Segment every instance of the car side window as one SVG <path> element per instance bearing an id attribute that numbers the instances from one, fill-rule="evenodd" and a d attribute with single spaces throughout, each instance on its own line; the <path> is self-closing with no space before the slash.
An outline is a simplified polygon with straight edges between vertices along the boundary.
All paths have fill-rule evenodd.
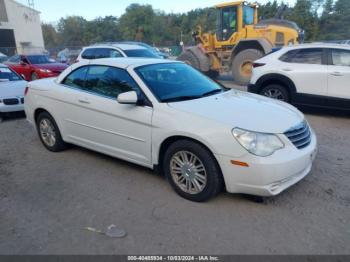
<path id="1" fill-rule="evenodd" d="M 87 59 L 92 60 L 90 59 L 95 59 L 95 50 L 97 49 L 89 48 L 91 49 L 87 49 L 83 52 L 82 57 L 83 59 Z"/>
<path id="2" fill-rule="evenodd" d="M 280 60 L 284 62 L 290 63 L 292 59 L 298 52 L 298 50 L 294 50 L 290 51 L 281 56 L 279 59 Z"/>
<path id="3" fill-rule="evenodd" d="M 95 55 L 96 59 L 103 58 L 113 58 L 122 57 L 121 53 L 114 49 L 108 48 L 99 48 L 95 50 Z"/>
<path id="4" fill-rule="evenodd" d="M 332 50 L 332 65 L 339 66 L 346 66 L 350 67 L 350 52 L 349 50 L 333 49 Z"/>
<path id="5" fill-rule="evenodd" d="M 82 67 L 74 71 L 66 77 L 64 81 L 61 83 L 63 84 L 71 87 L 80 89 L 85 90 L 85 79 L 87 74 L 88 68 L 87 66 L 83 67 Z"/>
<path id="6" fill-rule="evenodd" d="M 107 97 L 115 99 L 119 96 L 119 94 L 131 91 L 135 91 L 140 95 L 140 90 L 137 84 L 125 70 L 112 67 L 104 66 L 90 66 L 89 70 L 87 74 L 86 83 L 86 87 L 88 91 L 97 94 L 101 96 Z"/>
<path id="7" fill-rule="evenodd" d="M 87 49 L 83 52 L 82 57 L 84 59 L 89 59 L 89 60 L 105 58 L 116 58 L 123 57 L 121 53 L 117 50 L 110 48 L 90 48 L 88 49 Z"/>
<path id="8" fill-rule="evenodd" d="M 289 63 L 308 64 L 322 65 L 323 48 L 308 48 L 306 49 L 300 49 L 294 56 L 289 59 Z"/>

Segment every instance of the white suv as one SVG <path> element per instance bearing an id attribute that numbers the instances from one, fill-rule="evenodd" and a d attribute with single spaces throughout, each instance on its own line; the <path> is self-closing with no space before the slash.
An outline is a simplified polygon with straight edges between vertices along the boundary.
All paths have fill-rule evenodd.
<path id="1" fill-rule="evenodd" d="M 83 48 L 77 59 L 77 63 L 78 62 L 86 60 L 91 60 L 105 58 L 119 58 L 126 57 L 149 58 L 161 58 L 149 50 L 141 45 L 129 44 L 107 43 L 104 44 L 100 44 L 87 47 Z"/>
<path id="2" fill-rule="evenodd" d="M 327 44 L 308 44 L 292 47 L 287 47 L 282 49 L 255 62 L 253 66 L 253 74 L 250 85 L 248 87 L 249 92 L 255 93 L 287 102 L 297 105 L 305 105 L 330 108 L 350 110 L 350 90 L 349 86 L 350 80 L 350 47 L 345 45 Z"/>

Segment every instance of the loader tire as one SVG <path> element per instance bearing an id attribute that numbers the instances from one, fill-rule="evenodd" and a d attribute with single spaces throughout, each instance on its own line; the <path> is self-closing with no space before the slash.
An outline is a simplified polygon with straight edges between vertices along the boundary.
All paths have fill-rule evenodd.
<path id="1" fill-rule="evenodd" d="M 200 70 L 200 63 L 198 58 L 190 51 L 184 51 L 177 59 L 177 60 L 182 61 L 186 63 L 199 70 Z"/>
<path id="2" fill-rule="evenodd" d="M 215 80 L 216 79 L 220 76 L 220 72 L 213 70 L 208 70 L 210 71 L 206 72 L 206 75 L 210 78 Z"/>
<path id="3" fill-rule="evenodd" d="M 246 85 L 249 83 L 251 76 L 252 70 L 252 66 L 253 62 L 264 56 L 264 53 L 259 50 L 255 49 L 247 49 L 243 51 L 242 51 L 235 56 L 232 63 L 232 74 L 235 81 L 236 82 L 241 85 Z"/>

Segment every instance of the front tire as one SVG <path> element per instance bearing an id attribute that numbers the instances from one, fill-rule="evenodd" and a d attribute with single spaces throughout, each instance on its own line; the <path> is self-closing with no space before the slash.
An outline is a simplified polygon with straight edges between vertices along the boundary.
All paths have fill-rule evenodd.
<path id="1" fill-rule="evenodd" d="M 207 72 L 206 75 L 210 78 L 216 80 L 218 77 L 219 79 L 220 73 L 220 72 L 213 70 L 211 70 Z"/>
<path id="2" fill-rule="evenodd" d="M 54 152 L 60 152 L 66 149 L 67 148 L 67 144 L 63 141 L 61 134 L 57 125 L 55 121 L 52 116 L 48 113 L 47 112 L 43 112 L 38 116 L 36 124 L 39 136 L 42 143 L 49 151 Z"/>
<path id="3" fill-rule="evenodd" d="M 264 96 L 281 101 L 288 103 L 290 103 L 290 96 L 287 89 L 283 86 L 276 84 L 272 84 L 265 87 L 260 91 L 260 95 Z"/>
<path id="4" fill-rule="evenodd" d="M 199 70 L 200 68 L 200 63 L 197 57 L 190 51 L 188 50 L 184 52 L 177 58 L 178 61 L 182 61 L 189 65 L 190 65 L 195 68 Z"/>
<path id="5" fill-rule="evenodd" d="M 234 58 L 232 64 L 232 75 L 234 79 L 238 84 L 243 85 L 247 85 L 251 79 L 252 69 L 253 62 L 261 58 L 264 54 L 260 50 L 254 49 L 248 49 L 238 53 Z"/>
<path id="6" fill-rule="evenodd" d="M 203 146 L 189 140 L 181 140 L 172 144 L 166 151 L 163 164 L 164 172 L 173 189 L 177 192 L 177 194 L 186 199 L 195 202 L 204 202 L 209 200 L 219 194 L 223 187 L 223 180 L 221 171 L 212 153 Z"/>
<path id="7" fill-rule="evenodd" d="M 37 73 L 35 72 L 34 71 L 31 75 L 31 81 L 35 81 L 35 80 L 39 79 L 39 77 Z"/>

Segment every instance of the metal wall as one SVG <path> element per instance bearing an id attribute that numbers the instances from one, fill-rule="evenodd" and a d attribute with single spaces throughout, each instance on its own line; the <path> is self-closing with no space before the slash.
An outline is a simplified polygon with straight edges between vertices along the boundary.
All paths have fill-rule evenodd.
<path id="1" fill-rule="evenodd" d="M 0 0 L 0 22 L 8 22 L 7 10 L 6 9 L 5 0 Z"/>

